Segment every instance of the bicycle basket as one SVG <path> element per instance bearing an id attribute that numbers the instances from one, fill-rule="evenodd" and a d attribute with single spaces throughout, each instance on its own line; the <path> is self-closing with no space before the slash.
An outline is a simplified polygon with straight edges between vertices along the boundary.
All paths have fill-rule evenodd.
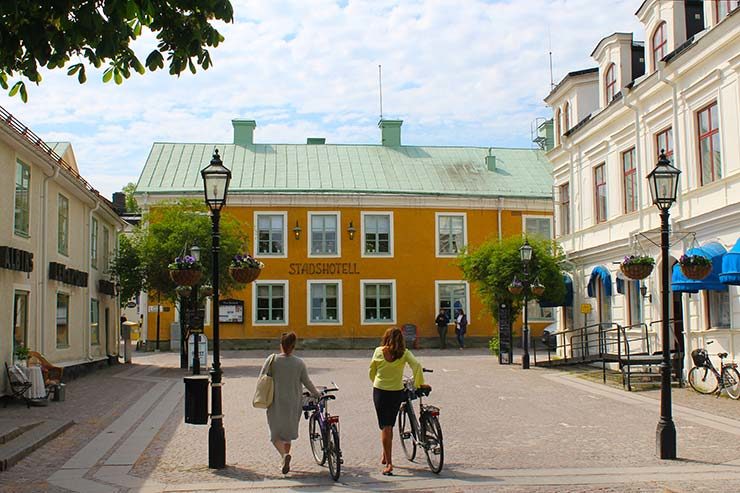
<path id="1" fill-rule="evenodd" d="M 692 359 L 695 366 L 700 367 L 706 366 L 708 359 L 708 355 L 705 349 L 700 348 L 692 351 L 691 354 Z"/>

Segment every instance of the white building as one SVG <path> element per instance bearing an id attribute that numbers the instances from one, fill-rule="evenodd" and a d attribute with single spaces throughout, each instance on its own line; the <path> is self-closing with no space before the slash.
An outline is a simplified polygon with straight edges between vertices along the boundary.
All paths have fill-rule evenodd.
<path id="1" fill-rule="evenodd" d="M 740 355 L 740 287 L 719 282 L 724 250 L 740 251 L 740 13 L 738 0 L 687 1 L 645 0 L 636 13 L 645 30 L 645 43 L 634 41 L 632 34 L 616 33 L 602 39 L 592 53 L 597 67 L 569 73 L 545 99 L 554 112 L 555 141 L 547 156 L 553 165 L 556 206 L 556 236 L 574 265 L 575 312 L 561 308 L 560 323 L 570 328 L 584 326 L 584 316 L 578 312 L 583 303 L 593 308 L 585 323 L 617 323 L 638 334 L 648 330 L 651 350 L 658 349 L 661 311 L 660 274 L 659 211 L 651 202 L 646 175 L 655 167 L 661 148 L 681 171 L 678 200 L 670 210 L 672 287 L 670 310 L 678 345 L 687 353 L 713 339 L 710 355 L 725 350 L 737 361 Z M 715 271 L 705 281 L 682 283 L 677 259 L 693 246 L 702 254 L 716 253 Z M 656 266 L 650 277 L 641 283 L 622 279 L 618 264 L 626 254 L 644 253 L 656 258 Z M 725 281 L 738 282 L 737 265 L 740 252 L 725 256 Z"/>
<path id="2" fill-rule="evenodd" d="M 0 358 L 9 365 L 15 362 L 15 349 L 21 344 L 44 355 L 51 363 L 73 369 L 108 360 L 108 355 L 118 354 L 119 310 L 115 289 L 108 270 L 117 242 L 118 233 L 125 224 L 114 211 L 113 206 L 80 176 L 70 143 L 46 143 L 6 111 L 0 107 L 0 171 L 5 178 L 0 199 L 0 319 L 7 321 L 0 332 Z M 3 376 L 0 392 L 7 386 L 7 379 Z"/>

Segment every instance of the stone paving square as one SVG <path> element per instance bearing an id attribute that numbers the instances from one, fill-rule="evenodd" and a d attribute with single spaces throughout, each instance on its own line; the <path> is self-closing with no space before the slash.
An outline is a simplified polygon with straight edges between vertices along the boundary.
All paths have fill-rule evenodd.
<path id="1" fill-rule="evenodd" d="M 575 372 L 536 368 L 525 371 L 518 366 L 503 366 L 483 350 L 421 350 L 416 353 L 424 366 L 435 370 L 425 376 L 434 389 L 428 401 L 440 407 L 445 444 L 445 467 L 438 477 L 429 471 L 422 453 L 413 464 L 404 458 L 398 439 L 394 437 L 395 477 L 381 476 L 379 436 L 372 403 L 371 385 L 367 373 L 371 351 L 298 351 L 316 385 L 335 382 L 340 388 L 331 410 L 340 416 L 344 463 L 339 483 L 332 482 L 325 467 L 317 466 L 311 456 L 305 419 L 301 421 L 300 438 L 295 442 L 290 474 L 284 477 L 279 470 L 279 456 L 268 440 L 265 412 L 251 407 L 251 399 L 259 369 L 268 351 L 228 351 L 224 353 L 224 422 L 227 444 L 227 469 L 208 470 L 208 427 L 183 423 L 183 376 L 178 355 L 171 353 L 136 353 L 133 364 L 114 367 L 70 382 L 67 401 L 31 411 L 70 415 L 78 424 L 0 475 L 0 488 L 4 491 L 236 491 L 254 489 L 302 491 L 353 490 L 556 492 L 607 491 L 740 491 L 740 408 L 737 401 L 697 395 L 687 389 L 674 388 L 674 413 L 678 434 L 678 461 L 662 461 L 655 456 L 655 430 L 659 415 L 659 391 L 629 392 L 580 378 Z M 84 399 L 84 388 L 102 379 L 110 382 L 104 395 Z M 6 411 L 22 415 L 20 406 L 11 406 Z"/>

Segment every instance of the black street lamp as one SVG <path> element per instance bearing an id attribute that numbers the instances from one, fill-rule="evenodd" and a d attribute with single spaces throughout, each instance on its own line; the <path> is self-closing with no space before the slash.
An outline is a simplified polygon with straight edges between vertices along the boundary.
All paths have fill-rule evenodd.
<path id="1" fill-rule="evenodd" d="M 528 312 L 528 297 L 530 286 L 528 269 L 532 256 L 533 249 L 529 244 L 527 238 L 520 249 L 520 258 L 522 262 L 524 274 L 524 326 L 522 331 L 523 343 L 522 369 L 530 369 L 529 341 Z"/>
<path id="2" fill-rule="evenodd" d="M 213 342 L 213 364 L 210 372 L 211 378 L 211 425 L 209 429 L 209 468 L 220 469 L 225 467 L 226 448 L 222 409 L 222 373 L 220 361 L 219 307 L 219 266 L 220 232 L 219 228 L 220 212 L 226 203 L 228 188 L 231 177 L 231 171 L 224 166 L 216 148 L 210 165 L 200 171 L 204 183 L 205 201 L 211 211 L 212 229 L 212 281 L 213 285 L 212 306 Z"/>
<path id="3" fill-rule="evenodd" d="M 662 326 L 661 334 L 663 359 L 660 366 L 661 376 L 661 414 L 656 433 L 656 447 L 658 456 L 662 459 L 675 459 L 677 455 L 676 450 L 676 429 L 672 418 L 671 387 L 671 361 L 669 331 L 669 252 L 669 209 L 676 200 L 680 170 L 672 166 L 666 157 L 665 150 L 661 151 L 657 165 L 647 176 L 653 203 L 659 208 L 661 221 L 661 292 Z"/>

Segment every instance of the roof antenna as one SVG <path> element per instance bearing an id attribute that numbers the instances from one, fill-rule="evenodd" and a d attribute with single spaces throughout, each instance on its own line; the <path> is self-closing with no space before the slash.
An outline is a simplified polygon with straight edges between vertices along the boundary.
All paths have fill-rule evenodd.
<path id="1" fill-rule="evenodd" d="M 384 119 L 383 118 L 382 94 L 382 67 L 379 63 L 378 67 L 379 79 L 379 89 L 380 111 L 380 120 Z"/>
<path id="2" fill-rule="evenodd" d="M 551 36 L 550 27 L 548 23 L 548 33 L 549 55 L 549 59 L 550 81 L 550 91 L 552 91 L 553 90 L 555 86 L 553 78 L 553 66 L 552 59 L 553 61 L 552 52 Z"/>

